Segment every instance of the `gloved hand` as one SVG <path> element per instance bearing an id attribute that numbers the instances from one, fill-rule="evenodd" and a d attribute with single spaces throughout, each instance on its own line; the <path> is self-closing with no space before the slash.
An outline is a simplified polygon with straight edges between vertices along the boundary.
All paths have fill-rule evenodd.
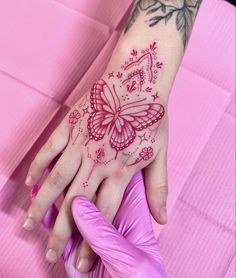
<path id="1" fill-rule="evenodd" d="M 72 213 L 77 226 L 81 234 L 75 233 L 64 251 L 63 256 L 68 277 L 120 277 L 131 278 L 146 277 L 151 278 L 166 277 L 162 259 L 154 235 L 149 210 L 146 199 L 143 180 L 141 172 L 138 172 L 132 179 L 127 188 L 120 208 L 113 222 L 113 225 L 109 223 L 97 208 L 85 197 L 79 196 L 74 199 L 72 205 Z M 82 237 L 85 239 L 95 252 L 99 255 L 99 259 L 90 272 L 86 273 L 80 273 L 76 268 L 77 255 L 82 241 Z M 52 219 L 56 217 L 55 207 L 49 210 L 43 221 L 46 226 L 52 226 Z"/>

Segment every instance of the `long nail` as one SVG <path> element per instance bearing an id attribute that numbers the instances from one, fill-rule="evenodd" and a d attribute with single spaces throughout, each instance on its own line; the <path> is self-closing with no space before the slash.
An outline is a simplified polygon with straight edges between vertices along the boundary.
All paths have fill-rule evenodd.
<path id="1" fill-rule="evenodd" d="M 29 217 L 27 217 L 23 225 L 23 228 L 27 229 L 25 230 L 29 230 L 29 231 L 34 229 L 36 224 L 35 220 L 33 218 Z"/>
<path id="2" fill-rule="evenodd" d="M 57 257 L 58 259 L 56 251 L 52 250 L 54 249 L 49 249 L 46 254 L 46 258 L 48 262 L 52 263 L 56 263 L 57 261 Z"/>
<path id="3" fill-rule="evenodd" d="M 77 263 L 77 267 L 78 271 L 83 272 L 88 272 L 90 269 L 90 264 L 88 259 L 86 258 L 80 258 Z"/>
<path id="4" fill-rule="evenodd" d="M 29 175 L 29 177 L 28 175 L 25 181 L 25 183 L 28 187 L 29 186 L 35 185 L 33 184 L 35 183 L 33 177 Z"/>

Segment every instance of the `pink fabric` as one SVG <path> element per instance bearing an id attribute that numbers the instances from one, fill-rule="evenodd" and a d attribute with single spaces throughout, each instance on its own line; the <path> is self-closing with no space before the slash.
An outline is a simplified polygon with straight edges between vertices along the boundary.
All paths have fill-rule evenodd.
<path id="1" fill-rule="evenodd" d="M 1 251 L 0 260 L 0 277 L 12 277 L 19 273 L 23 277 L 66 277 L 62 263 L 51 268 L 44 260 L 43 253 L 46 246 L 47 235 L 43 228 L 32 235 L 21 229 L 22 218 L 29 204 L 29 193 L 23 184 L 26 171 L 31 159 L 67 110 L 86 89 L 102 74 L 119 34 L 120 27 L 132 1 L 123 0 L 118 2 L 105 0 L 88 1 L 72 0 L 24 0 L 20 1 L 0 0 L 0 122 L 1 126 L 0 145 L 0 236 Z M 235 278 L 235 253 L 234 242 L 235 220 L 233 213 L 234 201 L 234 170 L 235 102 L 234 62 L 235 34 L 235 8 L 222 0 L 205 0 L 202 4 L 186 54 L 174 86 L 169 106 L 170 125 L 169 160 L 169 223 L 163 227 L 153 223 L 166 267 L 167 277 L 184 278 L 206 277 L 213 278 Z"/>

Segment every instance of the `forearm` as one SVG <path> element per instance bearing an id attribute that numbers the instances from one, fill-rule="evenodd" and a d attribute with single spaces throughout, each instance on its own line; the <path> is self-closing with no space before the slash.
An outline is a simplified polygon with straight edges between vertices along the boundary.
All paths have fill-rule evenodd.
<path id="1" fill-rule="evenodd" d="M 133 49 L 139 53 L 134 59 L 140 58 L 142 50 L 149 47 L 152 43 L 156 42 L 157 60 L 162 64 L 162 68 L 157 69 L 158 71 L 158 77 L 156 84 L 153 84 L 153 89 L 158 91 L 160 96 L 164 102 L 167 101 L 173 82 L 182 59 L 188 40 L 190 36 L 194 21 L 201 2 L 201 0 L 160 0 L 139 0 L 134 3 L 134 6 L 127 24 L 114 52 L 108 67 L 108 70 L 114 70 L 114 65 L 121 66 L 126 60 Z"/>

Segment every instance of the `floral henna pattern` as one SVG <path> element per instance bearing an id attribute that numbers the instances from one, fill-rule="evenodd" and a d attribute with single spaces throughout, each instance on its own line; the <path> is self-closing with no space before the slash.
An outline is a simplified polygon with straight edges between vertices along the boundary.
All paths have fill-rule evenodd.
<path id="1" fill-rule="evenodd" d="M 95 84 L 91 90 L 90 99 L 90 104 L 92 111 L 89 116 L 87 125 L 89 134 L 89 139 L 86 145 L 92 140 L 98 141 L 108 137 L 110 147 L 116 151 L 115 160 L 119 152 L 129 147 L 135 140 L 138 134 L 141 139 L 140 144 L 144 141 L 145 135 L 137 133 L 159 122 L 163 117 L 165 113 L 163 105 L 155 101 L 159 98 L 158 94 L 146 96 L 144 94 L 153 92 L 151 86 L 156 83 L 158 71 L 161 69 L 163 64 L 157 58 L 157 43 L 153 42 L 149 47 L 140 51 L 133 49 L 131 53 L 131 57 L 122 65 L 120 71 L 116 73 L 113 71 L 108 74 L 109 84 L 114 77 L 116 84 L 113 83 L 111 87 L 104 79 L 100 80 Z M 128 93 L 137 94 L 137 96 L 133 97 L 134 101 L 125 101 L 125 97 L 120 96 L 121 94 L 117 91 L 117 87 Z M 117 85 L 117 76 L 120 86 Z M 140 97 L 141 93 L 145 97 Z"/>
<path id="2" fill-rule="evenodd" d="M 124 63 L 121 68 L 129 75 L 125 74 L 126 78 L 122 82 L 126 87 L 128 92 L 131 93 L 134 91 L 139 92 L 143 91 L 143 85 L 148 83 L 152 84 L 156 84 L 158 70 L 162 69 L 163 63 L 157 60 L 157 45 L 155 41 L 154 43 L 150 44 L 149 48 L 143 49 L 140 53 L 134 49 L 132 50 L 130 59 Z M 150 92 L 151 88 L 147 87 L 145 90 L 146 92 Z M 140 57 L 136 57 L 140 54 Z"/>
<path id="3" fill-rule="evenodd" d="M 154 151 L 152 147 L 150 146 L 148 147 L 146 147 L 142 148 L 142 149 L 139 154 L 139 157 L 132 163 L 127 166 L 132 166 L 142 161 L 147 161 L 153 157 L 154 155 Z"/>
<path id="4" fill-rule="evenodd" d="M 157 131 L 165 112 L 164 106 L 159 101 L 159 94 L 154 87 L 157 83 L 159 73 L 164 64 L 158 58 L 158 47 L 156 42 L 152 42 L 146 49 L 132 49 L 130 56 L 118 70 L 108 72 L 104 79 L 102 79 L 95 83 L 90 92 L 90 99 L 87 98 L 84 103 L 80 103 L 78 107 L 69 115 L 70 133 L 70 137 L 72 140 L 72 133 L 76 131 L 72 144 L 75 143 L 80 134 L 86 135 L 87 139 L 85 145 L 87 149 L 87 157 L 93 161 L 92 166 L 87 178 L 83 183 L 84 188 L 88 186 L 90 177 L 95 168 L 100 165 L 107 165 L 111 162 L 116 160 L 120 152 L 122 155 L 119 159 L 123 166 L 122 167 L 135 165 L 143 161 L 147 161 L 153 158 L 154 154 L 154 148 L 148 144 L 152 144 L 156 142 Z M 100 143 L 100 147 L 93 151 L 94 146 L 89 144 L 95 141 Z M 81 123 L 87 120 L 87 128 Z M 138 152 L 138 156 L 132 163 L 132 157 L 136 156 Z"/>
<path id="5" fill-rule="evenodd" d="M 76 109 L 75 110 L 71 112 L 69 116 L 70 132 L 70 138 L 72 141 L 73 130 L 78 121 L 81 117 L 81 116 L 80 112 Z"/>

